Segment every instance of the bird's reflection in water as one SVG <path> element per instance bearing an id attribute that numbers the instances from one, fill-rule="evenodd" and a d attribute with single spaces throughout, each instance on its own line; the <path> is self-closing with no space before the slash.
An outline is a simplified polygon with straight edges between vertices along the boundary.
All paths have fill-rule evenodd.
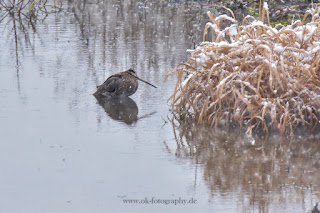
<path id="1" fill-rule="evenodd" d="M 136 102 L 132 99 L 128 97 L 118 97 L 112 98 L 99 96 L 95 96 L 98 101 L 99 105 L 100 105 L 104 108 L 106 112 L 112 119 L 122 121 L 127 124 L 131 124 L 135 123 L 138 119 L 138 108 Z"/>

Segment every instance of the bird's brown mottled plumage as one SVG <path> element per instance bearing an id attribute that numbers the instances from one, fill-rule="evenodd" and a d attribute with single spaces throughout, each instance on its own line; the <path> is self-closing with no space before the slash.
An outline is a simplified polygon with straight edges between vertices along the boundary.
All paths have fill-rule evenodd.
<path id="1" fill-rule="evenodd" d="M 93 94 L 96 96 L 114 97 L 125 96 L 130 96 L 135 93 L 138 87 L 138 80 L 140 80 L 156 88 L 156 87 L 149 83 L 137 77 L 137 76 L 134 70 L 130 69 L 129 70 L 112 75 L 101 85 L 97 87 L 97 91 Z"/>

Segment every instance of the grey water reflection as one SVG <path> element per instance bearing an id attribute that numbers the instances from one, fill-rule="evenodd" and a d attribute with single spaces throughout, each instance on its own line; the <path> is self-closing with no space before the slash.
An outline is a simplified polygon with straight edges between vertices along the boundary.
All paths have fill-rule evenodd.
<path id="1" fill-rule="evenodd" d="M 0 177 L 0 205 L 3 212 L 104 212 L 108 211 L 131 212 L 175 212 L 179 211 L 188 212 L 252 212 L 277 212 L 281 209 L 304 212 L 310 210 L 319 199 L 318 172 L 319 147 L 317 143 L 318 138 L 311 138 L 306 142 L 281 140 L 273 137 L 269 142 L 255 141 L 237 132 L 231 133 L 193 125 L 168 124 L 169 108 L 167 101 L 174 89 L 175 79 L 170 75 L 166 84 L 162 84 L 166 71 L 187 60 L 187 49 L 192 49 L 201 42 L 203 29 L 208 19 L 206 13 L 209 9 L 215 11 L 214 6 L 204 1 L 144 1 L 56 0 L 51 2 L 62 6 L 58 13 L 44 14 L 41 19 L 29 20 L 23 17 L 7 15 L 0 23 L 0 100 L 0 166 L 2 173 Z M 150 86 L 142 84 L 131 98 L 109 102 L 102 99 L 96 99 L 91 95 L 107 76 L 133 67 L 140 77 L 157 85 L 158 89 L 150 90 Z M 120 197 L 137 199 L 152 198 L 172 199 L 193 197 L 199 201 L 196 205 L 171 206 L 151 205 L 125 205 Z"/>
<path id="2" fill-rule="evenodd" d="M 137 121 L 138 117 L 138 107 L 135 101 L 129 97 L 110 98 L 104 97 L 96 97 L 97 100 L 101 106 L 111 118 L 115 120 L 119 120 L 124 122 L 127 124 L 131 124 Z"/>
<path id="3" fill-rule="evenodd" d="M 207 126 L 191 124 L 178 124 L 172 122 L 176 140 L 176 147 L 171 150 L 177 158 L 187 159 L 197 165 L 203 165 L 204 169 L 198 176 L 202 176 L 210 192 L 210 198 L 213 202 L 217 197 L 222 196 L 227 200 L 233 193 L 237 194 L 235 198 L 238 202 L 237 212 L 280 212 L 284 210 L 286 212 L 305 212 L 316 211 L 320 196 L 320 187 L 319 183 L 320 175 L 320 165 L 319 161 L 320 157 L 320 135 L 312 135 L 293 139 L 289 139 L 279 136 L 274 135 L 267 139 L 259 139 L 246 135 L 239 129 L 233 130 L 213 129 Z"/>
<path id="4" fill-rule="evenodd" d="M 25 17 L 22 17 L 21 15 L 5 13 L 6 14 L 1 14 L 2 16 L 0 18 L 1 20 L 6 22 L 5 25 L 6 28 L 11 29 L 10 31 L 5 31 L 2 35 L 2 39 L 6 39 L 7 41 L 13 45 L 14 57 L 16 71 L 17 83 L 17 87 L 20 92 L 20 79 L 19 75 L 20 75 L 19 71 L 20 63 L 20 56 L 23 56 L 25 47 L 33 49 L 33 45 L 31 42 L 30 38 L 29 31 L 32 31 L 32 33 L 35 33 L 35 27 L 33 23 L 32 22 L 28 22 Z"/>

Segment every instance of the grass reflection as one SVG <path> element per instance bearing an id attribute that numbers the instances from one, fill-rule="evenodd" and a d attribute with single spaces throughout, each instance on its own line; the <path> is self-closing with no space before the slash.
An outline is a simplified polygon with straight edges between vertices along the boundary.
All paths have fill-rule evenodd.
<path id="1" fill-rule="evenodd" d="M 319 200 L 319 190 L 318 181 L 320 177 L 320 164 L 318 159 L 320 158 L 320 144 L 318 143 L 320 135 L 310 135 L 293 139 L 289 139 L 284 137 L 274 135 L 266 139 L 256 138 L 243 134 L 240 129 L 226 130 L 216 128 L 216 129 L 211 128 L 204 125 L 186 124 L 177 124 L 172 120 L 173 129 L 176 140 L 175 157 L 180 158 L 189 159 L 194 164 L 203 166 L 203 178 L 211 194 L 211 199 L 219 195 L 223 195 L 227 198 L 236 193 L 238 202 L 243 203 L 241 207 L 244 212 L 253 209 L 262 212 L 268 212 L 275 206 L 306 205 L 305 200 L 311 196 L 317 201 Z"/>
<path id="2" fill-rule="evenodd" d="M 44 15 L 45 18 L 49 13 L 51 13 L 56 12 L 60 10 L 62 4 L 61 0 L 59 4 L 57 0 L 53 0 L 53 2 L 49 2 L 48 0 L 4 0 L 0 2 L 0 8 L 3 12 L 0 17 L 0 22 L 6 17 L 10 14 L 11 16 L 15 14 L 19 16 L 23 16 L 31 20 L 34 19 L 38 19 L 40 15 Z"/>

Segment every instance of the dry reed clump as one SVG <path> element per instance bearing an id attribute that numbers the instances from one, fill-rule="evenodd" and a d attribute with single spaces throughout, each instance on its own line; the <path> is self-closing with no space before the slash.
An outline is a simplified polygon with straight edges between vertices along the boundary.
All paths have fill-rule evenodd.
<path id="1" fill-rule="evenodd" d="M 204 39 L 208 29 L 212 30 L 212 42 L 204 42 L 192 52 L 191 56 L 187 63 L 179 64 L 173 71 L 177 78 L 175 90 L 171 97 L 173 109 L 181 115 L 190 115 L 200 123 L 207 122 L 214 126 L 224 123 L 236 123 L 241 126 L 246 125 L 247 133 L 260 129 L 267 133 L 270 129 L 278 131 L 282 134 L 292 133 L 295 128 L 304 126 L 311 130 L 315 129 L 319 123 L 320 105 L 320 9 L 309 9 L 305 14 L 302 20 L 298 20 L 287 26 L 278 25 L 274 28 L 270 26 L 268 8 L 266 3 L 262 8 L 260 3 L 260 20 L 267 19 L 269 24 L 265 24 L 261 21 L 256 21 L 251 15 L 244 18 L 242 25 L 239 25 L 232 11 L 228 9 L 232 16 L 222 15 L 215 18 L 208 12 L 211 23 L 207 23 L 204 32 Z M 222 21 L 228 21 L 231 25 L 222 29 L 220 25 Z M 311 21 L 305 24 L 307 17 L 311 17 Z"/>

